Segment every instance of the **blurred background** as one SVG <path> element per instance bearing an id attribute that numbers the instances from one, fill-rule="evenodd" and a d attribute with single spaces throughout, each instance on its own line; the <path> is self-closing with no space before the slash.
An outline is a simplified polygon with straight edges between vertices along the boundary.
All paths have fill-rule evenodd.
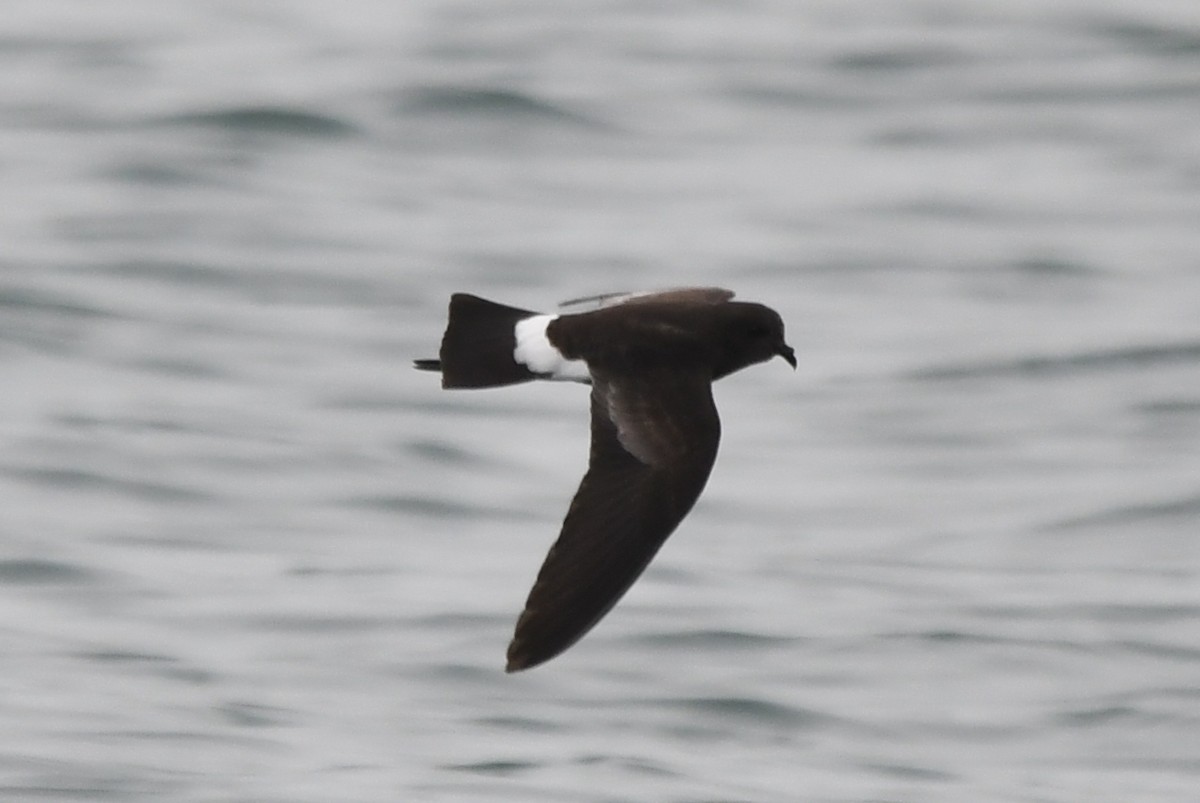
<path id="1" fill-rule="evenodd" d="M 253 2 L 8 0 L 0 33 L 0 794 L 5 801 L 938 801 L 1193 801 L 1200 782 L 1200 7 L 1191 0 L 837 0 L 635 3 L 616 0 Z M 725 440 L 707 493 L 643 578 L 598 629 L 559 660 L 519 676 L 501 671 L 511 627 L 587 461 L 587 389 L 544 385 L 448 394 L 409 361 L 436 354 L 450 292 L 467 291 L 536 310 L 579 295 L 693 284 L 726 286 L 780 310 L 802 363 L 795 373 L 776 360 L 718 385 Z"/>

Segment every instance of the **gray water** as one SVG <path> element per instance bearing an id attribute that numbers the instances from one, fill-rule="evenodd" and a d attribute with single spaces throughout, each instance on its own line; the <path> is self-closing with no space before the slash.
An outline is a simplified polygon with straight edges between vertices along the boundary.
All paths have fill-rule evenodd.
<path id="1" fill-rule="evenodd" d="M 1200 785 L 1200 5 L 1190 0 L 615 3 L 611 2 L 37 2 L 7 2 L 0 38 L 0 793 L 2 801 L 1196 801 Z M 723 449 L 705 496 L 644 577 L 598 629 L 558 660 L 520 676 L 501 671 L 510 629 L 587 460 L 586 389 L 544 385 L 448 394 L 409 360 L 435 354 L 450 292 L 469 291 L 536 310 L 587 293 L 685 284 L 723 285 L 781 311 L 802 364 L 758 366 L 719 383 Z"/>

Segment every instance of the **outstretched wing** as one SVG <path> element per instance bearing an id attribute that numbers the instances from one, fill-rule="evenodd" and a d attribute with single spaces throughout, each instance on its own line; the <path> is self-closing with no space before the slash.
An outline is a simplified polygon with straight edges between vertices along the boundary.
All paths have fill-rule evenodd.
<path id="1" fill-rule="evenodd" d="M 708 378 L 698 372 L 658 371 L 649 376 L 618 377 L 594 370 L 591 403 L 591 447 L 589 467 L 565 517 L 561 533 L 545 559 L 519 619 L 508 652 L 507 670 L 512 672 L 540 664 L 566 650 L 594 626 L 625 593 L 694 504 L 705 485 L 717 453 L 721 429 Z"/>

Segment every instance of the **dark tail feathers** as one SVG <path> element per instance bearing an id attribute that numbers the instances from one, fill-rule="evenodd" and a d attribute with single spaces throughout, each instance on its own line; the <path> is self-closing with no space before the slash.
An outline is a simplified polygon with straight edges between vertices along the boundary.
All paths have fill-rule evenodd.
<path id="1" fill-rule="evenodd" d="M 458 293 L 451 296 L 449 307 L 449 322 L 442 341 L 438 359 L 421 359 L 414 362 L 415 367 L 422 370 L 441 370 L 443 388 L 480 388 L 519 383 L 535 379 L 536 375 L 514 360 L 515 326 L 521 320 L 539 314 L 534 312 L 500 304 L 468 294 Z"/>

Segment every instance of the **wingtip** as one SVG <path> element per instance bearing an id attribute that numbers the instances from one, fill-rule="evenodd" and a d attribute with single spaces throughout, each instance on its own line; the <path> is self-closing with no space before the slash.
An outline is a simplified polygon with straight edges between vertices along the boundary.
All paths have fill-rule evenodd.
<path id="1" fill-rule="evenodd" d="M 527 639 L 516 636 L 510 643 L 507 651 L 505 672 L 511 674 L 527 670 L 543 664 L 560 654 L 562 650 L 549 651 L 538 648 L 536 641 L 532 643 Z"/>
<path id="2" fill-rule="evenodd" d="M 510 674 L 522 671 L 528 668 L 532 665 L 528 655 L 522 654 L 518 651 L 517 643 L 515 641 L 509 648 L 506 660 L 505 673 Z"/>

